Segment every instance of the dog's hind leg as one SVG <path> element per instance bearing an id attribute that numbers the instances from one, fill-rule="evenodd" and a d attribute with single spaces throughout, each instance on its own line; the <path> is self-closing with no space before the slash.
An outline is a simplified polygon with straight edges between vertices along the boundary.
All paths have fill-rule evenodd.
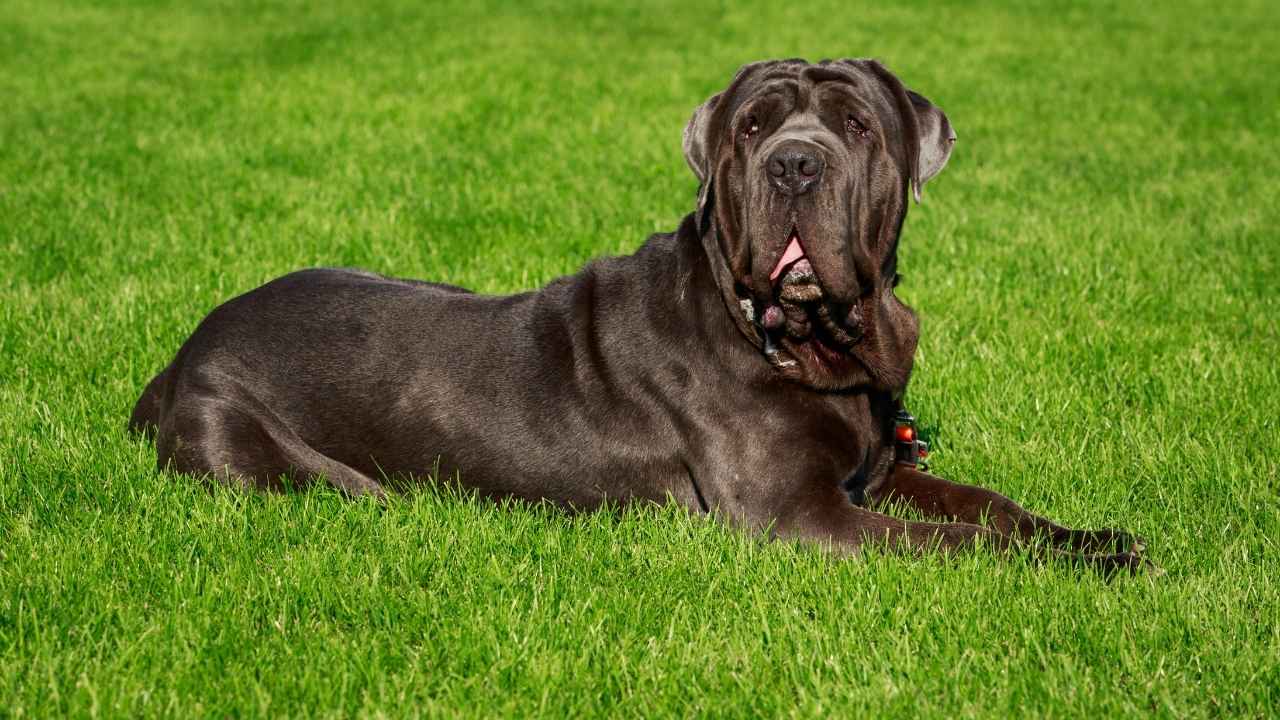
<path id="1" fill-rule="evenodd" d="M 154 377 L 148 384 L 136 403 L 129 420 L 128 429 L 133 433 L 146 435 L 154 433 L 159 426 L 163 395 L 172 370 L 172 364 Z"/>
<path id="2" fill-rule="evenodd" d="M 223 482 L 244 487 L 283 491 L 287 484 L 281 479 L 290 476 L 309 481 L 322 477 L 331 485 L 350 496 L 370 495 L 382 499 L 387 494 L 379 482 L 347 465 L 314 449 L 265 408 L 246 409 L 245 405 L 261 405 L 257 403 L 239 403 L 207 394 L 187 393 L 180 406 L 175 407 L 162 425 L 157 441 L 159 465 L 192 475 L 211 475 Z"/>

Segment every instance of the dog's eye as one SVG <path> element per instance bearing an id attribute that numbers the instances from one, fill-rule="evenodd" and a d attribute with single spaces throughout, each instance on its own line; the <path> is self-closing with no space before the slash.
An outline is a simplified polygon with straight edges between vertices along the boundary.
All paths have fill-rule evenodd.
<path id="1" fill-rule="evenodd" d="M 758 133 L 760 128 L 758 120 L 754 116 L 750 116 L 747 120 L 743 127 L 742 132 L 744 139 L 748 139 Z"/>
<path id="2" fill-rule="evenodd" d="M 847 131 L 859 137 L 865 137 L 869 132 L 866 126 L 853 115 L 848 115 L 846 123 L 846 127 Z"/>

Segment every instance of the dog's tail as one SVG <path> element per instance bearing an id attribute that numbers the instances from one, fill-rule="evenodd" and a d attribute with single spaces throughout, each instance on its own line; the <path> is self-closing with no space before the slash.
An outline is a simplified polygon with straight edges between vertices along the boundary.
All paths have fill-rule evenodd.
<path id="1" fill-rule="evenodd" d="M 158 374 L 150 381 L 135 405 L 128 426 L 130 432 L 142 435 L 150 435 L 156 432 L 159 425 L 163 399 L 173 367 L 171 364 Z"/>

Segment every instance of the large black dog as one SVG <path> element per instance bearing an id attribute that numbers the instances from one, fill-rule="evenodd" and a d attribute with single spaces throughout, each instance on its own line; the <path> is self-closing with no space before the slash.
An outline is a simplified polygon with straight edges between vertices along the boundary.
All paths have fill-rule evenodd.
<path id="1" fill-rule="evenodd" d="M 675 233 L 652 236 L 633 256 L 598 260 L 540 290 L 506 297 L 479 296 L 453 286 L 396 279 L 353 270 L 312 269 L 282 277 L 214 309 L 142 395 L 129 424 L 137 431 L 156 431 L 159 465 L 249 486 L 279 487 L 282 477 L 321 478 L 348 493 L 383 495 L 385 485 L 428 475 L 454 478 L 486 495 L 553 501 L 566 507 L 592 508 L 606 501 L 675 501 L 698 513 L 714 512 L 744 526 L 851 550 L 870 539 L 918 549 L 964 547 L 983 537 L 999 548 L 1040 536 L 1042 552 L 1082 559 L 1106 568 L 1140 568 L 1142 544 L 1119 531 L 1073 531 L 1031 514 L 997 493 L 936 478 L 896 459 L 895 427 L 918 339 L 918 319 L 895 295 L 897 244 L 911 195 L 945 166 L 956 138 L 945 114 L 873 60 L 787 61 L 748 64 L 726 89 L 698 107 L 684 134 L 685 157 L 701 182 L 697 206 Z M 894 497 L 943 522 L 906 522 L 872 510 Z"/>

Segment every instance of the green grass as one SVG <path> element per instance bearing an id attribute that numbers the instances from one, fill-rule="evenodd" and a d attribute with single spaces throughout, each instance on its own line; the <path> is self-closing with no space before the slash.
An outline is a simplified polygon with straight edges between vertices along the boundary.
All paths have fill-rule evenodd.
<path id="1" fill-rule="evenodd" d="M 10 0 L 0 5 L 0 669 L 0 716 L 280 715 L 675 716 L 1275 716 L 1280 705 L 1280 432 L 1278 184 L 1280 173 L 1280 37 L 1269 2 L 1164 5 L 1011 3 L 1006 6 L 768 3 L 705 9 L 465 2 L 86 2 Z M 875 55 L 948 112 L 961 138 L 952 161 L 910 216 L 902 244 L 903 294 L 924 319 L 910 405 L 932 435 L 940 474 L 989 486 L 1071 526 L 1123 526 L 1146 536 L 1164 577 L 1116 580 L 977 554 L 953 560 L 880 556 L 838 562 L 799 546 L 763 543 L 667 507 L 575 516 L 427 492 L 380 507 L 319 491 L 278 497 L 209 490 L 154 470 L 154 449 L 122 432 L 134 399 L 206 312 L 225 299 L 299 266 L 349 265 L 503 292 L 539 285 L 599 254 L 628 252 L 693 208 L 695 183 L 678 150 L 690 110 L 752 58 Z"/>

